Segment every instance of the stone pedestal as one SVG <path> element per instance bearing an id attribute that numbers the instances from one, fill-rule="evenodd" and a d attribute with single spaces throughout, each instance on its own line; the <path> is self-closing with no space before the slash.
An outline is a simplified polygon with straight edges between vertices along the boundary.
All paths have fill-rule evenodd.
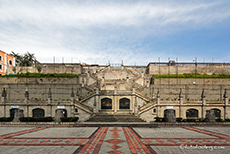
<path id="1" fill-rule="evenodd" d="M 14 118 L 13 121 L 16 122 L 20 122 L 19 118 L 20 118 L 24 117 L 23 110 L 17 109 L 16 109 L 14 114 Z"/>
<path id="2" fill-rule="evenodd" d="M 166 118 L 168 122 L 176 122 L 176 118 L 174 114 L 174 110 L 172 109 L 167 109 L 166 115 L 167 116 L 163 118 Z"/>
<path id="3" fill-rule="evenodd" d="M 216 119 L 214 110 L 207 110 L 206 113 L 206 121 L 213 122 L 215 122 L 215 118 Z"/>

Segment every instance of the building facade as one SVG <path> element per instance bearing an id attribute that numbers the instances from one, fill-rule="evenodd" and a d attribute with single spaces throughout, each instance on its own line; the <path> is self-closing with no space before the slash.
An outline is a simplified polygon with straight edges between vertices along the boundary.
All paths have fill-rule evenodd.
<path id="1" fill-rule="evenodd" d="M 2 89 L 2 97 L 0 107 L 1 108 L 0 117 L 6 117 L 13 116 L 14 110 L 19 109 L 23 111 L 25 117 L 54 117 L 58 110 L 62 110 L 64 115 L 68 117 L 79 117 L 79 121 L 85 121 L 91 117 L 98 114 L 133 114 L 148 122 L 153 121 L 155 117 L 164 117 L 168 109 L 173 109 L 176 118 L 189 119 L 187 118 L 204 119 L 206 116 L 206 112 L 212 110 L 215 112 L 215 117 L 224 119 L 229 118 L 230 108 L 228 94 L 228 89 L 230 89 L 230 79 L 214 79 L 208 79 L 190 78 L 186 79 L 180 78 L 164 78 L 154 79 L 153 75 L 160 71 L 168 70 L 176 72 L 191 71 L 195 70 L 198 65 L 193 64 L 189 68 L 187 64 L 184 68 L 181 64 L 170 66 L 160 64 L 156 64 L 145 66 L 129 66 L 119 65 L 121 66 L 105 65 L 101 66 L 97 65 L 86 65 L 76 64 L 65 66 L 65 64 L 45 64 L 43 71 L 51 70 L 56 71 L 70 73 L 78 72 L 78 78 L 0 78 L 0 89 Z M 230 70 L 230 66 L 225 64 L 217 64 L 217 66 L 206 64 L 205 70 L 211 70 L 216 67 L 226 71 Z"/>
<path id="2" fill-rule="evenodd" d="M 12 56 L 8 54 L 3 51 L 0 50 L 0 75 L 2 75 L 2 76 L 10 73 L 8 72 L 11 72 L 12 74 L 12 71 L 10 71 L 9 70 L 9 68 L 11 68 L 10 70 L 13 70 L 12 69 L 12 67 L 15 67 L 16 65 L 16 61 L 15 57 Z"/>

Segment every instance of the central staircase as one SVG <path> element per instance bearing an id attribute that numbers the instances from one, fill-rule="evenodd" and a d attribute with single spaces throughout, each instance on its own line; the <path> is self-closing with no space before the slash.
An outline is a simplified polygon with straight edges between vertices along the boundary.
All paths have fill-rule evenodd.
<path id="1" fill-rule="evenodd" d="M 110 115 L 106 114 L 108 115 L 98 114 L 100 115 L 97 115 L 93 117 L 86 121 L 87 122 L 145 122 L 145 121 L 134 115 L 128 114 L 130 115 Z"/>

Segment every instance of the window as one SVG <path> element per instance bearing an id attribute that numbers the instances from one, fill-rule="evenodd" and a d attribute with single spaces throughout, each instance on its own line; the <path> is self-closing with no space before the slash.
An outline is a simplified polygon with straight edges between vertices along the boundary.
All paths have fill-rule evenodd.
<path id="1" fill-rule="evenodd" d="M 0 56 L 0 61 L 2 61 L 2 56 Z"/>
<path id="2" fill-rule="evenodd" d="M 156 109 L 153 109 L 153 113 L 156 113 Z"/>
<path id="3" fill-rule="evenodd" d="M 76 107 L 75 110 L 76 114 L 78 111 L 78 109 Z"/>
<path id="4" fill-rule="evenodd" d="M 12 60 L 9 60 L 9 64 L 12 65 Z"/>
<path id="5" fill-rule="evenodd" d="M 0 65 L 0 69 L 2 69 L 2 65 Z"/>

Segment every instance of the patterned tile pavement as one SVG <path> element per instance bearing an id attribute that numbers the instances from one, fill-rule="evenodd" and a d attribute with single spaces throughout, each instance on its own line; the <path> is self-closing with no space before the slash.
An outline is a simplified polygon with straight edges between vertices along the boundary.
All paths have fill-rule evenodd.
<path id="1" fill-rule="evenodd" d="M 64 151 L 64 153 L 95 154 L 100 153 L 102 154 L 107 153 L 111 154 L 130 153 L 134 154 L 157 153 L 203 153 L 201 154 L 210 153 L 230 153 L 230 127 L 224 127 L 217 128 L 211 127 L 192 127 L 166 128 L 142 128 L 120 127 L 82 127 L 70 128 L 66 127 L 56 128 L 50 127 L 24 128 L 0 127 L 1 132 L 0 139 L 0 153 L 23 153 L 28 150 L 32 153 L 37 153 L 43 149 L 44 153 L 60 153 Z M 56 133 L 50 134 L 50 133 L 56 131 Z M 8 129 L 8 131 L 4 131 L 4 129 Z"/>

